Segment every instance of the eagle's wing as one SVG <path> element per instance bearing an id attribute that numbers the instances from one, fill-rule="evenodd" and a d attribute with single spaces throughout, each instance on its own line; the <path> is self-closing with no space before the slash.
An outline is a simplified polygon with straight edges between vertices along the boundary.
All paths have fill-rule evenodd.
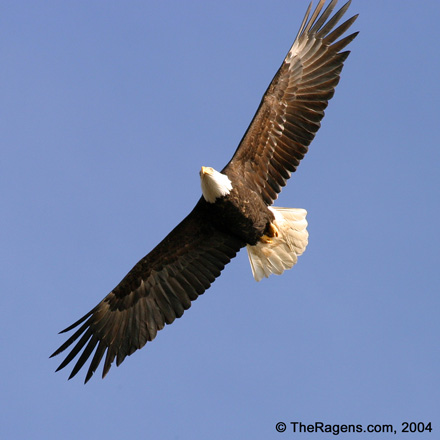
<path id="1" fill-rule="evenodd" d="M 294 43 L 268 88 L 252 121 L 230 162 L 224 169 L 224 173 L 238 174 L 244 178 L 247 184 L 261 195 L 267 205 L 271 205 L 285 184 L 291 173 L 295 171 L 300 161 L 304 156 L 319 127 L 329 100 L 333 95 L 345 60 L 350 52 L 340 52 L 355 38 L 357 32 L 336 41 L 350 27 L 357 17 L 352 17 L 334 30 L 334 28 L 346 11 L 350 3 L 345 4 L 333 17 L 329 18 L 338 0 L 332 0 L 320 16 L 325 0 L 321 0 L 309 20 L 311 4 L 308 9 Z"/>
<path id="2" fill-rule="evenodd" d="M 155 248 L 135 265 L 118 286 L 114 289 L 94 308 L 82 318 L 62 332 L 69 331 L 76 327 L 81 326 L 51 357 L 60 353 L 73 344 L 75 344 L 57 371 L 65 367 L 81 350 L 82 352 L 73 369 L 69 379 L 78 372 L 96 348 L 86 376 L 85 383 L 89 380 L 106 353 L 103 370 L 103 377 L 107 374 L 115 357 L 117 366 L 129 355 L 155 338 L 157 331 L 181 316 L 191 303 L 209 287 L 225 266 L 245 244 L 239 239 L 216 229 L 205 220 L 206 202 L 201 199 L 192 212 Z"/>

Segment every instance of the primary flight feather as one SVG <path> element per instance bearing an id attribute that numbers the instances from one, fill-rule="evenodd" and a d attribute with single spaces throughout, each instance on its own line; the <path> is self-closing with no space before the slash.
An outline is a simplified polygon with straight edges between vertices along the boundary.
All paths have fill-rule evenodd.
<path id="1" fill-rule="evenodd" d="M 79 355 L 69 378 L 74 377 L 93 354 L 85 379 L 87 383 L 104 358 L 102 378 L 106 375 L 115 359 L 117 366 L 128 356 L 155 338 L 157 331 L 181 316 L 194 300 L 205 291 L 242 247 L 246 246 L 254 278 L 258 281 L 272 274 L 280 274 L 294 265 L 307 246 L 306 211 L 302 209 L 271 207 L 281 190 L 304 156 L 319 127 L 329 100 L 333 96 L 345 60 L 350 52 L 342 50 L 355 38 L 357 32 L 341 38 L 358 16 L 353 17 L 336 27 L 349 6 L 350 1 L 332 16 L 337 0 L 332 0 L 323 11 L 325 0 L 320 0 L 312 15 L 310 5 L 291 48 L 264 95 L 253 119 L 230 162 L 219 172 L 210 167 L 202 167 L 200 172 L 202 196 L 190 214 L 147 255 L 139 261 L 117 286 L 91 311 L 62 332 L 78 329 L 52 356 L 56 355 L 73 346 L 57 371 L 63 368 Z"/>

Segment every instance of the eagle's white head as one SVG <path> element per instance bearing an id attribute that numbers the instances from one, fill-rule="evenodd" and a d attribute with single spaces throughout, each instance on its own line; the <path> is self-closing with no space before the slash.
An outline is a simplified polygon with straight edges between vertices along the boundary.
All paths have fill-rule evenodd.
<path id="1" fill-rule="evenodd" d="M 202 193 L 205 200 L 210 203 L 214 203 L 216 199 L 229 194 L 232 189 L 232 184 L 230 180 L 227 175 L 221 173 L 210 167 L 202 167 L 200 173 Z"/>

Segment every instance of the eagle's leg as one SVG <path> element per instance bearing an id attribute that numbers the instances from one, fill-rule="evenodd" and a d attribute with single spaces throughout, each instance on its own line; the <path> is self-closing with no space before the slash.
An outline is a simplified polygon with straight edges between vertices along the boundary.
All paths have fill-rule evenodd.
<path id="1" fill-rule="evenodd" d="M 264 235 L 260 238 L 260 242 L 268 244 L 272 243 L 272 238 L 274 237 L 278 237 L 279 235 L 279 231 L 277 227 L 272 223 L 271 224 L 270 222 L 266 228 Z"/>

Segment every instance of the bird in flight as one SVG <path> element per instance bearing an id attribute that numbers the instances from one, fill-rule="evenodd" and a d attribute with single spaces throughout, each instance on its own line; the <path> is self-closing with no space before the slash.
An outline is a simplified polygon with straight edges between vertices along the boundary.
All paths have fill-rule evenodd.
<path id="1" fill-rule="evenodd" d="M 292 46 L 265 93 L 251 123 L 228 164 L 220 172 L 210 167 L 202 167 L 200 173 L 202 196 L 190 214 L 178 225 L 148 254 L 138 262 L 115 288 L 92 310 L 61 333 L 77 329 L 50 357 L 57 355 L 70 347 L 70 351 L 57 370 L 64 368 L 80 353 L 69 378 L 75 376 L 93 354 L 85 379 L 90 379 L 105 356 L 102 377 L 106 375 L 115 359 L 117 367 L 130 355 L 156 337 L 157 332 L 181 316 L 201 294 L 205 292 L 240 249 L 246 245 L 253 275 L 257 281 L 272 274 L 280 274 L 294 265 L 308 244 L 306 210 L 271 206 L 284 186 L 303 158 L 320 125 L 325 110 L 339 81 L 344 62 L 350 52 L 343 49 L 356 37 L 357 32 L 342 37 L 354 22 L 357 14 L 336 27 L 350 5 L 350 1 L 332 16 L 337 0 L 332 0 L 324 10 L 325 0 L 320 0 L 312 14 L 310 4 Z"/>

